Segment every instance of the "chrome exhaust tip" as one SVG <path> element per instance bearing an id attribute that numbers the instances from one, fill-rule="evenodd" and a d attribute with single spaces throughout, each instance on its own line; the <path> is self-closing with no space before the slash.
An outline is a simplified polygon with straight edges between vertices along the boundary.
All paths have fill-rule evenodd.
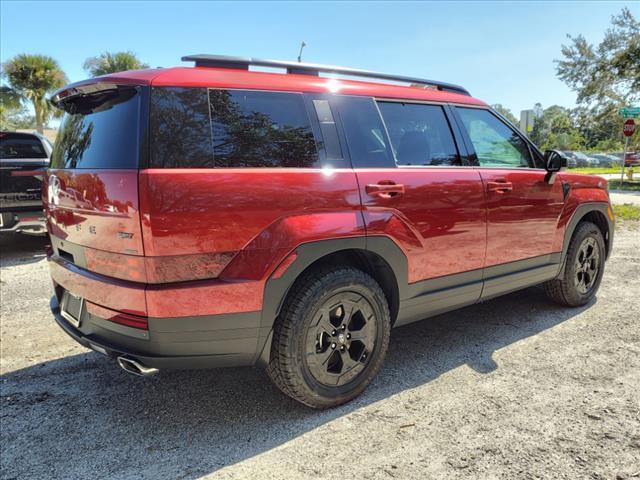
<path id="1" fill-rule="evenodd" d="M 117 362 L 120 367 L 127 372 L 134 375 L 139 376 L 149 376 L 158 373 L 159 370 L 155 368 L 146 367 L 134 359 L 127 357 L 119 356 L 121 357 L 117 357 Z"/>

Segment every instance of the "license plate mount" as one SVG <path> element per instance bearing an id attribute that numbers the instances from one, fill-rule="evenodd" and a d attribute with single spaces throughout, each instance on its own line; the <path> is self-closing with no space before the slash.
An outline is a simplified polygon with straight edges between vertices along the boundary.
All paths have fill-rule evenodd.
<path id="1" fill-rule="evenodd" d="M 69 292 L 65 291 L 63 294 L 61 305 L 61 316 L 76 328 L 79 328 L 80 326 L 84 304 L 84 299 Z"/>

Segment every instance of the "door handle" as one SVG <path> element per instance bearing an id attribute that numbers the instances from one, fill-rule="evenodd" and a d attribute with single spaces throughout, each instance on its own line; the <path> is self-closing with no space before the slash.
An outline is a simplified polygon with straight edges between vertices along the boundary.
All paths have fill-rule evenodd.
<path id="1" fill-rule="evenodd" d="M 509 192 L 513 190 L 513 184 L 504 180 L 498 180 L 492 181 L 487 182 L 487 188 L 489 192 L 504 193 Z"/>
<path id="2" fill-rule="evenodd" d="M 376 184 L 367 184 L 365 188 L 366 193 L 371 196 L 376 196 L 382 198 L 392 198 L 401 195 L 405 194 L 405 189 L 404 185 L 400 184 L 390 183 L 380 183 Z"/>

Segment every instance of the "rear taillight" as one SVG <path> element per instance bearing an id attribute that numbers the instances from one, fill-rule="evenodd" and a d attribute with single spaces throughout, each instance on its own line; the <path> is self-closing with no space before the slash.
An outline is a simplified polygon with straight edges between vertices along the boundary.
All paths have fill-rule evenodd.
<path id="1" fill-rule="evenodd" d="M 121 312 L 114 311 L 89 302 L 85 302 L 86 308 L 89 313 L 105 320 L 138 329 L 148 330 L 148 321 L 147 317 L 139 316 Z"/>
<path id="2" fill-rule="evenodd" d="M 157 284 L 217 278 L 235 254 L 233 253 L 200 254 L 160 257 L 144 257 L 108 252 L 89 248 L 85 248 L 85 255 L 87 267 L 90 271 L 114 278 L 142 283 Z"/>
<path id="3" fill-rule="evenodd" d="M 145 265 L 144 257 L 107 252 L 89 248 L 85 248 L 85 256 L 88 270 L 107 276 L 142 283 L 147 283 L 147 279 Z"/>

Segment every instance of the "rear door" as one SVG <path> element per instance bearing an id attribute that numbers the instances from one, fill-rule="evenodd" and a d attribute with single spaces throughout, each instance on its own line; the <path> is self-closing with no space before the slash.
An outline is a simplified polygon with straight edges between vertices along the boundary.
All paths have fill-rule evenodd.
<path id="1" fill-rule="evenodd" d="M 548 255 L 553 253 L 553 244 L 559 219 L 564 203 L 563 189 L 560 180 L 551 185 L 544 181 L 546 173 L 540 159 L 520 134 L 487 109 L 458 106 L 456 109 L 477 161 L 477 168 L 481 175 L 487 198 L 487 250 L 485 267 L 489 268 L 504 264 L 503 274 L 535 266 L 536 259 L 524 264 L 513 264 L 511 270 L 508 265 L 513 262 L 536 258 L 543 264 L 549 261 Z M 491 269 L 486 273 L 491 276 Z"/>
<path id="2" fill-rule="evenodd" d="M 408 103 L 359 97 L 339 97 L 340 112 L 349 147 L 352 162 L 357 174 L 368 236 L 390 236 L 404 251 L 408 259 L 408 283 L 414 286 L 416 292 L 480 280 L 485 248 L 485 219 L 484 194 L 479 172 L 464 166 L 447 113 L 447 107 L 439 104 Z M 452 281 L 437 284 L 428 281 L 445 276 Z M 464 279 L 455 274 L 476 271 Z"/>

